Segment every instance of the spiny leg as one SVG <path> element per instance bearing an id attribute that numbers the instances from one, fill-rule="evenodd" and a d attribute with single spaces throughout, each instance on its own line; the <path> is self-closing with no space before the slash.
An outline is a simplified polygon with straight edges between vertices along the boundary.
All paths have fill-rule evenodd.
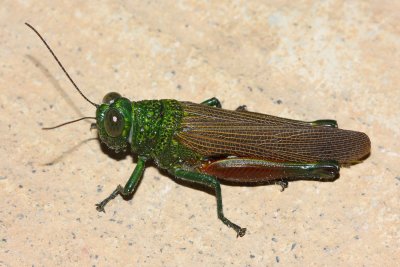
<path id="1" fill-rule="evenodd" d="M 117 187 L 109 196 L 99 203 L 96 206 L 97 211 L 101 212 L 105 212 L 104 208 L 109 201 L 113 199 L 119 194 L 124 198 L 132 194 L 136 187 L 140 179 L 143 174 L 145 167 L 145 159 L 139 156 L 137 164 L 131 176 L 124 187 L 120 185 L 117 186 Z"/>
<path id="2" fill-rule="evenodd" d="M 225 217 L 223 213 L 223 208 L 221 190 L 220 184 L 218 180 L 214 177 L 209 175 L 195 172 L 188 171 L 180 169 L 176 169 L 172 172 L 177 178 L 193 182 L 202 184 L 210 187 L 214 189 L 215 191 L 217 202 L 217 211 L 218 217 L 223 223 L 229 227 L 233 228 L 236 232 L 238 237 L 241 237 L 245 235 L 246 229 L 239 226 L 235 224 Z"/>
<path id="3" fill-rule="evenodd" d="M 201 104 L 213 107 L 221 108 L 222 106 L 219 100 L 215 97 L 211 98 L 202 102 L 201 103 Z"/>

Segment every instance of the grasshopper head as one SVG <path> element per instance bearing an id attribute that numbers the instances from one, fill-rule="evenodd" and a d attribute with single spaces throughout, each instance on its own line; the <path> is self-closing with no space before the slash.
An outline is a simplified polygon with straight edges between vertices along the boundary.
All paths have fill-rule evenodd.
<path id="1" fill-rule="evenodd" d="M 97 127 L 100 140 L 110 148 L 118 152 L 126 149 L 127 145 L 131 138 L 132 124 L 132 102 L 126 98 L 122 97 L 117 93 L 111 92 L 106 95 L 103 99 L 103 103 L 97 107 L 96 114 Z"/>
<path id="2" fill-rule="evenodd" d="M 35 32 L 45 45 L 60 67 L 80 95 L 89 103 L 96 107 L 96 125 L 101 141 L 105 143 L 109 148 L 113 149 L 117 152 L 126 148 L 128 142 L 131 143 L 132 139 L 132 104 L 129 100 L 114 92 L 108 93 L 103 99 L 103 104 L 99 105 L 95 103 L 86 97 L 73 80 L 55 54 L 45 40 L 35 28 L 28 23 L 24 23 Z M 70 121 L 54 127 L 47 127 L 43 129 L 53 129 L 88 118 L 93 119 L 93 117 L 84 117 L 77 120 Z"/>

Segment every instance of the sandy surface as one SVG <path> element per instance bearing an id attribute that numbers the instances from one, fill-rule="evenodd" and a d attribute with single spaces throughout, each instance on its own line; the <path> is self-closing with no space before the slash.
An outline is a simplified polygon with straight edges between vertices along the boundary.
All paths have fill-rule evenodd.
<path id="1" fill-rule="evenodd" d="M 289 1 L 242 1 L 213 3 L 181 0 L 176 5 L 149 1 L 94 1 L 79 5 L 72 1 L 4 1 L 0 7 L 0 85 L 1 138 L 0 155 L 0 266 L 268 266 L 272 265 L 393 266 L 400 261 L 400 129 L 400 26 L 400 1 L 302 1 L 296 5 Z M 282 194 L 278 186 L 238 187 L 224 185 L 222 189 L 227 217 L 247 228 L 247 234 L 240 239 L 217 219 L 215 197 L 206 190 L 185 186 L 162 173 L 150 164 L 133 199 L 126 202 L 119 197 L 109 205 L 106 214 L 97 213 L 93 205 L 105 197 L 120 183 L 124 184 L 134 167 L 135 156 L 110 154 L 96 141 L 82 142 L 96 136 L 96 131 L 89 131 L 90 121 L 85 121 L 52 131 L 42 131 L 41 126 L 50 126 L 85 115 L 94 116 L 94 108 L 78 95 L 37 37 L 23 24 L 25 20 L 31 23 L 43 34 L 86 95 L 97 103 L 108 91 L 117 91 L 133 100 L 169 98 L 199 102 L 216 95 L 225 107 L 231 110 L 244 103 L 250 110 L 302 120 L 337 119 L 340 127 L 366 132 L 372 140 L 372 154 L 365 162 L 342 170 L 340 179 L 332 183 L 294 182 Z"/>

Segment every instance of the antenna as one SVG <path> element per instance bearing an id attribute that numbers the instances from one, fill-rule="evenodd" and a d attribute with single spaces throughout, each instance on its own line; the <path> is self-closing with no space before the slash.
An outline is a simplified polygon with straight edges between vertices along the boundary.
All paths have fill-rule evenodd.
<path id="1" fill-rule="evenodd" d="M 35 32 L 45 45 L 56 61 L 75 88 L 80 94 L 84 99 L 97 108 L 99 105 L 93 102 L 86 97 L 79 88 L 70 76 L 53 51 L 50 47 L 45 40 L 35 28 L 28 23 L 24 23 Z"/>
<path id="2" fill-rule="evenodd" d="M 96 119 L 96 117 L 84 117 L 77 119 L 63 123 L 52 127 L 43 127 L 42 130 L 50 130 L 54 129 L 70 124 L 86 119 Z"/>

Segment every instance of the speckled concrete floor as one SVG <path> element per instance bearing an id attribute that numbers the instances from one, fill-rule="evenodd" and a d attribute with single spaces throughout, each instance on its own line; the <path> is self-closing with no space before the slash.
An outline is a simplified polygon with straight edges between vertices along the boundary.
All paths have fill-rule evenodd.
<path id="1" fill-rule="evenodd" d="M 72 1 L 27 1 L 5 1 L 0 7 L 0 109 L 1 113 L 0 234 L 0 266 L 7 266 L 232 266 L 307 265 L 354 266 L 393 266 L 400 261 L 400 191 L 400 130 L 400 27 L 400 2 L 396 1 L 291 1 L 221 1 L 217 3 L 180 1 L 175 4 L 146 1 L 88 1 L 78 4 Z M 245 103 L 250 110 L 302 120 L 326 118 L 336 119 L 341 127 L 366 132 L 372 140 L 372 154 L 365 162 L 342 170 L 340 179 L 332 183 L 294 182 L 282 194 L 277 186 L 242 187 L 222 186 L 226 216 L 248 228 L 247 236 L 239 239 L 217 219 L 215 197 L 202 189 L 182 185 L 150 165 L 133 199 L 128 202 L 118 198 L 109 205 L 106 214 L 98 214 L 93 205 L 110 193 L 118 183 L 125 183 L 134 167 L 135 156 L 109 154 L 95 141 L 83 141 L 96 136 L 96 131 L 89 131 L 90 122 L 82 122 L 52 131 L 41 131 L 42 125 L 51 126 L 83 115 L 94 116 L 94 109 L 76 93 L 38 38 L 24 24 L 25 20 L 35 25 L 46 38 L 76 81 L 90 99 L 99 102 L 108 91 L 117 91 L 133 100 L 163 98 L 171 98 L 198 102 L 216 95 L 229 110 Z M 56 161 L 51 167 L 45 163 Z"/>

